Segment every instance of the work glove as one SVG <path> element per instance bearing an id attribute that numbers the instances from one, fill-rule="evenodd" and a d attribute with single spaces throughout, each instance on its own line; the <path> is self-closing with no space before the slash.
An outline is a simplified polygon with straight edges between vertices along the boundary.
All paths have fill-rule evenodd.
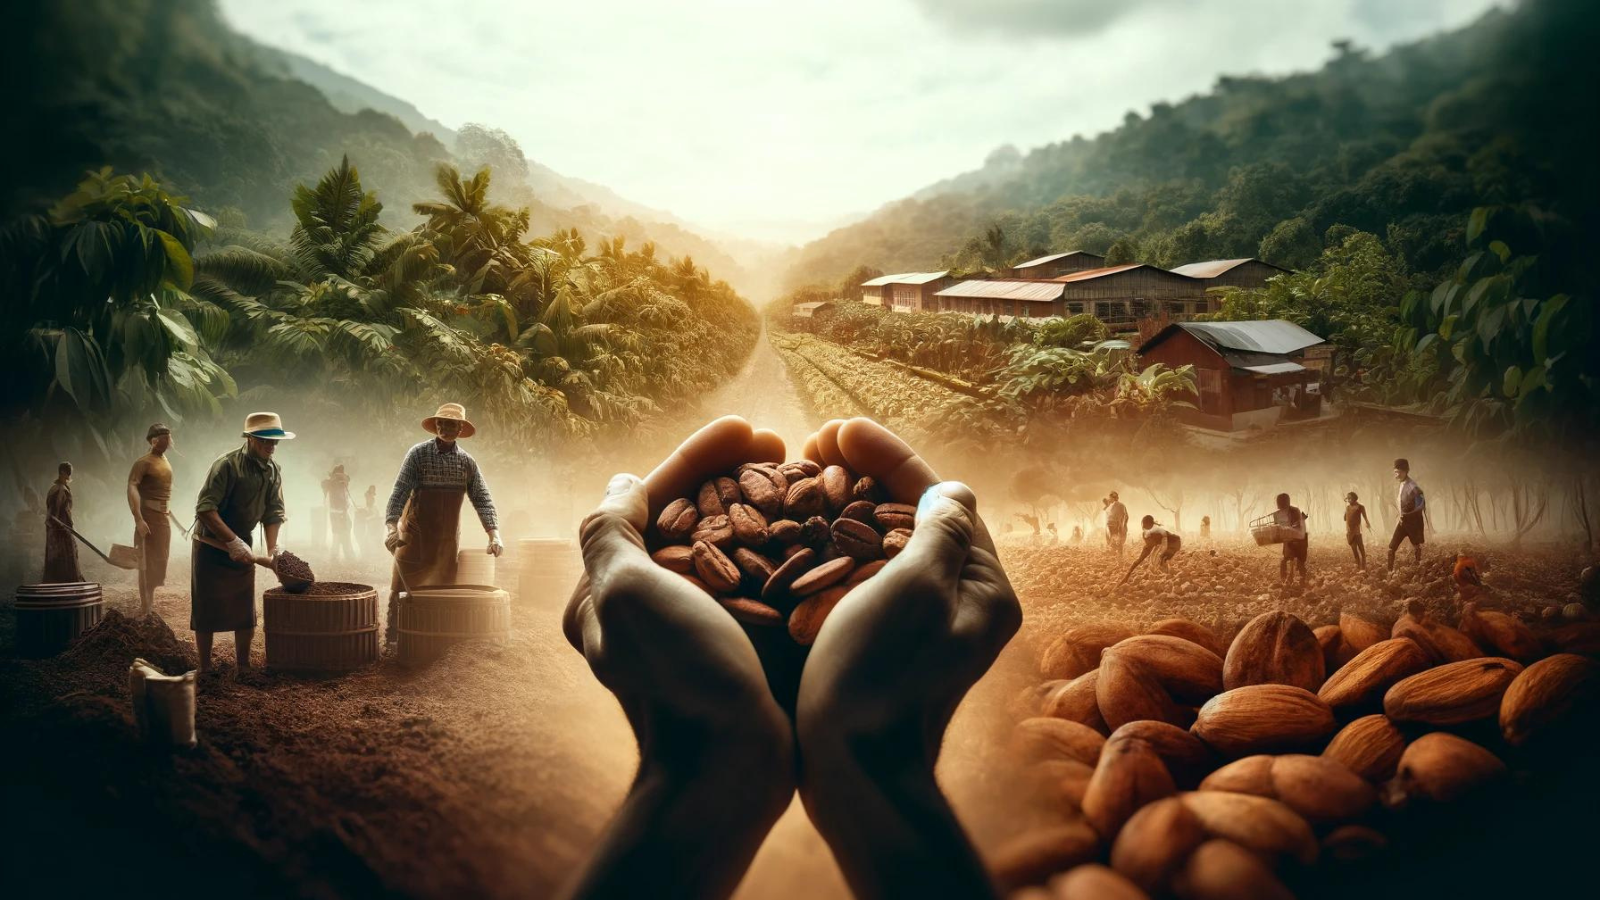
<path id="1" fill-rule="evenodd" d="M 250 548 L 241 538 L 236 537 L 226 545 L 230 559 L 239 563 L 252 563 L 254 558 Z"/>
<path id="2" fill-rule="evenodd" d="M 401 545 L 401 541 L 396 523 L 389 523 L 386 527 L 386 536 L 384 542 L 385 548 L 392 554 L 396 551 L 397 547 Z"/>
<path id="3" fill-rule="evenodd" d="M 486 553 L 499 558 L 504 553 L 504 546 L 497 529 L 489 532 L 489 541 Z"/>

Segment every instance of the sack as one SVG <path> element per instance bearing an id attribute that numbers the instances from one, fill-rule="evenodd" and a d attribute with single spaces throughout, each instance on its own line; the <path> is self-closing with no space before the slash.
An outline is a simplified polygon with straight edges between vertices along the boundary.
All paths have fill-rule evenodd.
<path id="1" fill-rule="evenodd" d="M 154 744 L 179 748 L 193 748 L 198 744 L 195 723 L 196 699 L 196 672 L 192 670 L 180 676 L 168 676 L 140 657 L 129 668 L 129 687 L 135 721 L 140 739 Z"/>

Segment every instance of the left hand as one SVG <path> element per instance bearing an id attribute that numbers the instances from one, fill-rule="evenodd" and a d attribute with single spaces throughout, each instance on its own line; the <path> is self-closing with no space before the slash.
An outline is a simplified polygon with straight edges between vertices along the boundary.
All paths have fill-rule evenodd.
<path id="1" fill-rule="evenodd" d="M 498 530 L 488 532 L 489 539 L 486 553 L 498 558 L 504 553 L 504 546 L 499 534 Z"/>

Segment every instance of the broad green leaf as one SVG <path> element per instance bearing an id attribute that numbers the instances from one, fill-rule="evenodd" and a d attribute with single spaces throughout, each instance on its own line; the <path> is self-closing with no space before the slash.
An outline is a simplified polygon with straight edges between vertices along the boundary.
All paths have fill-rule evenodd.
<path id="1" fill-rule="evenodd" d="M 1513 365 L 1506 368 L 1503 375 L 1501 390 L 1502 395 L 1509 398 L 1517 396 L 1522 374 L 1517 366 Z"/>
<path id="2" fill-rule="evenodd" d="M 180 290 L 187 290 L 193 285 L 194 271 L 194 263 L 188 251 L 178 239 L 163 230 L 156 233 L 164 249 L 166 261 L 165 278 L 168 283 Z"/>
<path id="3" fill-rule="evenodd" d="M 1504 263 L 1509 261 L 1511 254 L 1509 246 L 1502 241 L 1498 240 L 1490 241 L 1489 250 L 1493 253 Z"/>
<path id="4" fill-rule="evenodd" d="M 1548 360 L 1549 334 L 1552 322 L 1566 305 L 1569 299 L 1568 295 L 1560 294 L 1545 302 L 1534 325 L 1532 337 L 1532 348 L 1535 361 L 1540 364 L 1546 364 Z"/>
<path id="5" fill-rule="evenodd" d="M 1476 207 L 1470 215 L 1466 235 L 1466 239 L 1468 246 L 1474 245 L 1482 235 L 1487 224 L 1490 211 L 1488 207 Z"/>

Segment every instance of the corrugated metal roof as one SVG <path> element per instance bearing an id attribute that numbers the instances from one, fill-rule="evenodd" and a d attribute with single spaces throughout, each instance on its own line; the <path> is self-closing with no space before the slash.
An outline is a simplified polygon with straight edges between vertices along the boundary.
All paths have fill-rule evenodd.
<path id="1" fill-rule="evenodd" d="M 1148 266 L 1145 264 L 1134 263 L 1086 270 L 1057 277 L 1049 280 L 1059 283 L 1069 283 L 1094 279 Z"/>
<path id="2" fill-rule="evenodd" d="M 1305 371 L 1304 367 L 1296 363 L 1290 362 L 1283 362 L 1254 366 L 1237 367 L 1258 374 L 1282 374 Z"/>
<path id="3" fill-rule="evenodd" d="M 926 284 L 938 280 L 949 273 L 945 271 L 920 273 L 914 272 L 881 276 L 862 283 L 861 287 L 884 286 L 895 284 L 904 284 L 915 285 Z"/>
<path id="4" fill-rule="evenodd" d="M 1278 355 L 1260 352 L 1219 350 L 1221 357 L 1233 368 L 1260 374 L 1276 374 L 1303 371 L 1304 367 L 1297 363 L 1289 361 Z"/>
<path id="5" fill-rule="evenodd" d="M 1078 255 L 1092 256 L 1098 259 L 1104 259 L 1098 254 L 1092 254 L 1085 251 L 1074 250 L 1065 252 L 1052 254 L 1016 264 L 1013 269 L 1023 269 L 1043 265 L 1047 263 L 1071 256 Z"/>
<path id="6" fill-rule="evenodd" d="M 1322 338 L 1287 320 L 1264 320 L 1259 321 L 1211 322 L 1195 322 L 1177 323 L 1177 327 L 1183 328 L 1216 348 L 1283 355 L 1323 342 Z"/>
<path id="7" fill-rule="evenodd" d="M 832 305 L 832 301 L 822 301 L 818 302 L 812 302 L 796 304 L 792 307 L 793 310 L 810 312 L 824 306 L 828 306 Z"/>
<path id="8" fill-rule="evenodd" d="M 1048 281 L 967 280 L 937 292 L 934 296 L 960 298 L 1009 299 L 1029 301 L 1051 301 L 1061 297 L 1065 289 L 1063 285 Z"/>
<path id="9" fill-rule="evenodd" d="M 1194 278 L 1204 279 L 1215 278 L 1243 264 L 1251 262 L 1259 262 L 1281 271 L 1286 271 L 1256 258 L 1245 258 L 1241 259 L 1213 260 L 1188 264 L 1176 267 L 1170 271 Z"/>

